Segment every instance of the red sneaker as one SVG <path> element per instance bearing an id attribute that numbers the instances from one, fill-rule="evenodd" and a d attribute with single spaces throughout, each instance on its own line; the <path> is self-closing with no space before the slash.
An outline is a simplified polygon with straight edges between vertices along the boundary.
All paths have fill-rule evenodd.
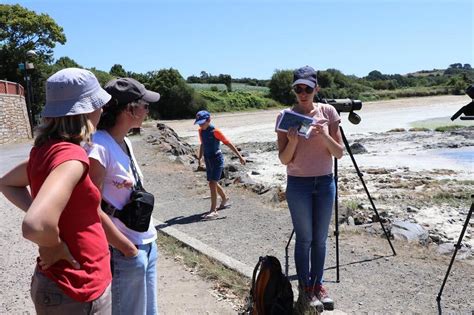
<path id="1" fill-rule="evenodd" d="M 324 306 L 324 310 L 334 310 L 334 301 L 330 298 L 328 293 L 326 289 L 321 285 L 317 285 L 315 288 L 315 295 L 319 301 L 321 301 Z"/>
<path id="2" fill-rule="evenodd" d="M 310 306 L 315 308 L 319 314 L 320 313 L 323 312 L 324 308 L 323 304 L 318 298 L 315 293 L 315 291 L 313 287 L 305 287 L 305 292 L 308 298 Z"/>

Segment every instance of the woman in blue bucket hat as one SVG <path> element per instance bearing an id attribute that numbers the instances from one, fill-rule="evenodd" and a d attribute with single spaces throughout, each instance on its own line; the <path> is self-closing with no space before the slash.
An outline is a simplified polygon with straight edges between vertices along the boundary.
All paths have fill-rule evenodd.
<path id="1" fill-rule="evenodd" d="M 110 292 L 111 274 L 107 239 L 100 219 L 100 193 L 89 177 L 89 160 L 86 152 L 81 144 L 90 143 L 92 134 L 98 122 L 104 105 L 110 100 L 111 96 L 102 88 L 93 73 L 87 70 L 75 68 L 68 68 L 59 71 L 48 78 L 46 85 L 46 103 L 42 112 L 42 122 L 36 131 L 36 135 L 28 160 L 18 165 L 0 178 L 0 191 L 15 205 L 26 212 L 22 226 L 23 236 L 38 245 L 39 255 L 31 285 L 31 294 L 37 314 L 75 314 L 82 313 L 111 314 L 111 296 Z"/>

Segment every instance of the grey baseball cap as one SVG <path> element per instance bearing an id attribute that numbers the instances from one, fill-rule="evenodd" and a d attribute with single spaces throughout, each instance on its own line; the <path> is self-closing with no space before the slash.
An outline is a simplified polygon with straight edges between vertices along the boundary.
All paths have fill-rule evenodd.
<path id="1" fill-rule="evenodd" d="M 67 68 L 59 71 L 48 78 L 46 84 L 46 103 L 41 114 L 43 118 L 44 116 L 49 118 L 91 113 L 105 105 L 111 98 L 111 97 L 100 85 L 94 74 L 88 70 L 76 68 Z"/>
<path id="2" fill-rule="evenodd" d="M 111 94 L 113 98 L 117 100 L 119 104 L 127 104 L 134 101 L 143 100 L 149 103 L 153 103 L 157 102 L 160 98 L 160 94 L 156 92 L 150 91 L 145 88 L 145 86 L 138 81 L 132 78 L 118 78 L 110 81 L 106 84 L 104 88 L 107 92 Z"/>
<path id="3" fill-rule="evenodd" d="M 293 79 L 293 83 L 292 86 L 294 86 L 300 84 L 304 84 L 314 89 L 317 84 L 317 77 L 316 72 L 312 67 L 308 66 L 304 66 L 294 71 Z"/>

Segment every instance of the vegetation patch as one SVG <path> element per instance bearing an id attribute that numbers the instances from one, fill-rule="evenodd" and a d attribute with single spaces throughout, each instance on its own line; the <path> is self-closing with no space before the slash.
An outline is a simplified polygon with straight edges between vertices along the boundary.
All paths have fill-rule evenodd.
<path id="1" fill-rule="evenodd" d="M 237 272 L 230 269 L 218 262 L 201 253 L 200 253 L 175 239 L 163 233 L 158 233 L 157 243 L 160 249 L 172 257 L 182 262 L 188 268 L 194 271 L 201 277 L 212 282 L 214 289 L 218 291 L 223 297 L 234 300 L 237 304 L 242 305 L 249 292 L 250 280 Z"/>
<path id="2" fill-rule="evenodd" d="M 212 112 L 226 112 L 231 111 L 254 110 L 259 110 L 282 106 L 279 103 L 269 98 L 264 97 L 256 93 L 241 91 L 232 92 L 222 91 L 201 90 L 197 92 L 206 102 L 208 110 Z"/>
<path id="3" fill-rule="evenodd" d="M 435 131 L 442 132 L 447 132 L 452 131 L 463 128 L 465 127 L 461 125 L 451 125 L 449 126 L 441 126 L 434 129 Z"/>

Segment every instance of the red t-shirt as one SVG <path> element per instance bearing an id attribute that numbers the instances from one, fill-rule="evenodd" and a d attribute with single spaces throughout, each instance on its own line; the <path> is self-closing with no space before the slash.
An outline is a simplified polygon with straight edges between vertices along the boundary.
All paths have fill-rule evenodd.
<path id="1" fill-rule="evenodd" d="M 110 260 L 107 240 L 97 211 L 100 200 L 100 192 L 93 183 L 88 174 L 89 162 L 88 157 L 84 149 L 78 145 L 62 141 L 52 140 L 39 147 L 34 147 L 31 151 L 27 171 L 32 195 L 34 199 L 45 180 L 55 167 L 66 161 L 77 160 L 88 166 L 83 177 L 73 190 L 72 194 L 59 219 L 59 236 L 67 245 L 73 257 L 77 260 L 82 269 L 75 270 L 66 260 L 59 261 L 48 269 L 43 270 L 38 266 L 42 273 L 55 282 L 70 297 L 81 302 L 87 302 L 98 299 L 111 282 Z"/>

